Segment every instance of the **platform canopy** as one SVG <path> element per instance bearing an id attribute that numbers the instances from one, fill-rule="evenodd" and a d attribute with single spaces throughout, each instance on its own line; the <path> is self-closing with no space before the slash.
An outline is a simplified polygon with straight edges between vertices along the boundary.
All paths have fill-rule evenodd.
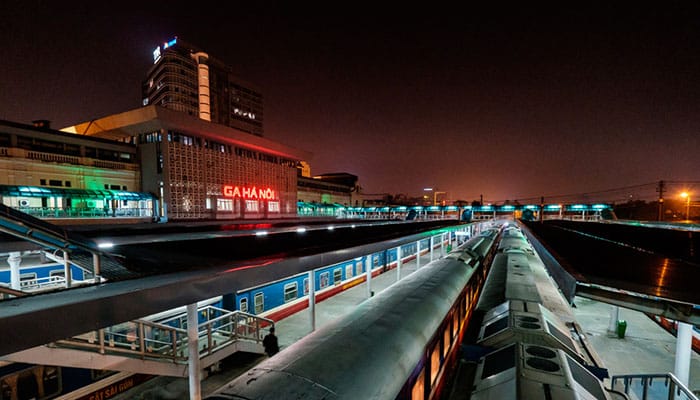
<path id="1" fill-rule="evenodd" d="M 37 197 L 46 198 L 51 197 L 95 199 L 136 200 L 155 200 L 155 196 L 149 193 L 112 190 L 80 189 L 59 188 L 27 186 L 0 185 L 0 196 L 7 197 Z"/>

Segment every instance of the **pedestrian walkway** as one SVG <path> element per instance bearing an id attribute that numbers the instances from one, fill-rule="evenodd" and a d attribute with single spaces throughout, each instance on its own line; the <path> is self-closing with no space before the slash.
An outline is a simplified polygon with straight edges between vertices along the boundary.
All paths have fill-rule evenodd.
<path id="1" fill-rule="evenodd" d="M 187 378 L 157 377 L 137 387 L 111 398 L 115 400 L 153 400 L 160 399 L 189 400 L 189 384 Z M 315 311 L 316 329 L 340 317 L 368 298 L 366 282 L 339 293 L 316 304 Z M 257 354 L 243 353 L 235 353 L 222 363 L 221 370 L 209 376 L 201 382 L 202 397 L 206 397 L 237 376 L 245 372 L 266 358 Z M 311 333 L 311 316 L 308 308 L 274 323 L 281 351 L 298 340 Z M 371 291 L 376 294 L 387 288 L 397 281 L 398 268 L 394 268 L 372 278 L 370 282 Z M 400 269 L 402 279 L 416 270 L 417 264 L 415 259 L 403 264 Z M 430 252 L 420 256 L 420 265 L 424 266 L 430 262 Z M 440 249 L 436 248 L 433 253 L 433 259 L 440 258 Z"/>
<path id="2" fill-rule="evenodd" d="M 604 362 L 609 371 L 609 376 L 632 374 L 665 374 L 674 370 L 676 338 L 661 327 L 645 314 L 634 310 L 619 308 L 619 319 L 627 321 L 627 328 L 623 338 L 619 338 L 617 334 L 608 332 L 610 321 L 611 305 L 580 297 L 574 297 L 574 314 L 591 344 Z M 694 390 L 700 389 L 700 356 L 693 352 L 691 359 L 689 389 Z M 605 386 L 610 387 L 609 379 L 605 381 Z"/>

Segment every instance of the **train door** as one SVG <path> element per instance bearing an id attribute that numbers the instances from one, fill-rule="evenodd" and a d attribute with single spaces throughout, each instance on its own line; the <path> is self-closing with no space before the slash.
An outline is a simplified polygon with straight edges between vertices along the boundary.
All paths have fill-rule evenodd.
<path id="1" fill-rule="evenodd" d="M 329 283 L 330 277 L 330 276 L 329 272 L 324 272 L 320 274 L 319 285 L 320 289 L 322 289 L 329 286 L 330 282 Z"/>

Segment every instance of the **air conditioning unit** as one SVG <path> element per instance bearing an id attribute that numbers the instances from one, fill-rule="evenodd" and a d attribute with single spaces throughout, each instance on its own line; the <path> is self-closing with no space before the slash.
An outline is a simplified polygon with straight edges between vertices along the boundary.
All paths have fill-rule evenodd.
<path id="1" fill-rule="evenodd" d="M 19 202 L 19 206 L 22 207 L 27 207 L 31 204 L 30 203 L 28 199 L 20 199 Z"/>
<path id="2" fill-rule="evenodd" d="M 529 343 L 562 349 L 579 362 L 584 362 L 585 358 L 583 353 L 566 324 L 560 321 L 558 317 L 539 303 L 515 301 L 508 301 L 493 308 L 485 314 L 477 341 L 479 345 L 492 348 L 500 348 L 508 344 L 525 341 Z"/>
<path id="3" fill-rule="evenodd" d="M 561 349 L 520 342 L 499 349 L 485 356 L 478 361 L 471 398 L 471 400 L 484 400 L 502 398 L 524 398 L 536 400 L 556 399 L 567 400 L 609 400 L 610 398 L 601 381 L 583 366 Z"/>

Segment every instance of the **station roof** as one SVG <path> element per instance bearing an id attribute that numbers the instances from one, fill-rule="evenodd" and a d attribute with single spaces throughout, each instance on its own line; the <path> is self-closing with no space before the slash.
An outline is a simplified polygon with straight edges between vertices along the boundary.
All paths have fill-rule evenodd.
<path id="1" fill-rule="evenodd" d="M 108 139 L 117 140 L 146 133 L 164 131 L 173 131 L 211 139 L 216 141 L 294 160 L 308 160 L 313 156 L 310 152 L 294 148 L 269 139 L 250 134 L 227 126 L 206 121 L 182 112 L 175 111 L 156 105 L 147 106 L 66 127 L 62 131 L 83 135 L 94 136 Z"/>

